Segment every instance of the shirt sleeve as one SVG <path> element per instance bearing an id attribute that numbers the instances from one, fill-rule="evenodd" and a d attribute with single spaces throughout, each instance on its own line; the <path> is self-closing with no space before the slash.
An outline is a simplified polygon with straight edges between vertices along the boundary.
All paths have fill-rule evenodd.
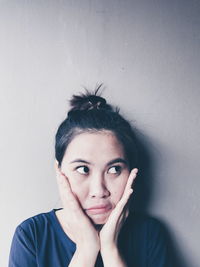
<path id="1" fill-rule="evenodd" d="M 25 231 L 21 226 L 18 226 L 14 234 L 11 247 L 9 259 L 9 267 L 36 267 L 37 265 L 36 258 L 34 241 L 33 240 Z"/>

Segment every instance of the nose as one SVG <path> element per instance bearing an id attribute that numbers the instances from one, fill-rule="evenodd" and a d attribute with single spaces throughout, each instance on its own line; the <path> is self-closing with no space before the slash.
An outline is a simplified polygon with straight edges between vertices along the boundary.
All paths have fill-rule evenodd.
<path id="1" fill-rule="evenodd" d="M 89 191 L 89 196 L 92 198 L 107 198 L 110 194 L 110 193 L 106 185 L 103 175 L 99 175 L 101 174 L 93 176 L 90 182 Z"/>

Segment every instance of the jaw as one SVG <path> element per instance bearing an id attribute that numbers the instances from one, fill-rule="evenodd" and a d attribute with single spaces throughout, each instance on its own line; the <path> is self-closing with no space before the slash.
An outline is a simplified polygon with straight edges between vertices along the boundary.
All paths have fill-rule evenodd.
<path id="1" fill-rule="evenodd" d="M 110 211 L 104 214 L 88 215 L 87 215 L 93 224 L 93 225 L 97 226 L 96 225 L 98 226 L 99 225 L 104 225 L 107 221 L 110 214 Z"/>

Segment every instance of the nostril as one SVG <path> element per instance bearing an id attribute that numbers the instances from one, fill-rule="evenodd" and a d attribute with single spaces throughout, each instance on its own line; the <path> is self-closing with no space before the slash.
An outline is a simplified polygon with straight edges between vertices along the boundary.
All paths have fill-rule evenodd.
<path id="1" fill-rule="evenodd" d="M 104 177 L 102 174 L 98 174 L 97 176 L 93 176 L 93 179 L 90 180 L 89 189 L 89 196 L 93 198 L 105 198 L 109 196 L 110 194 L 110 193 L 105 182 Z"/>
<path id="2" fill-rule="evenodd" d="M 103 187 L 98 187 L 100 188 L 92 188 L 90 191 L 90 196 L 93 198 L 105 198 L 109 196 L 110 194 L 109 190 L 107 188 Z"/>

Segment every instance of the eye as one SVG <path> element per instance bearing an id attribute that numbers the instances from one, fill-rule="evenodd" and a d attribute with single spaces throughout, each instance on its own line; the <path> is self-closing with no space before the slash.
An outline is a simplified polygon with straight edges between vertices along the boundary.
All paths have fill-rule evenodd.
<path id="1" fill-rule="evenodd" d="M 122 167 L 118 165 L 114 166 L 113 165 L 110 169 L 109 167 L 108 173 L 114 174 L 118 174 L 122 172 L 121 171 Z"/>
<path id="2" fill-rule="evenodd" d="M 86 166 L 80 166 L 75 169 L 81 174 L 88 174 L 89 172 L 89 168 Z"/>

